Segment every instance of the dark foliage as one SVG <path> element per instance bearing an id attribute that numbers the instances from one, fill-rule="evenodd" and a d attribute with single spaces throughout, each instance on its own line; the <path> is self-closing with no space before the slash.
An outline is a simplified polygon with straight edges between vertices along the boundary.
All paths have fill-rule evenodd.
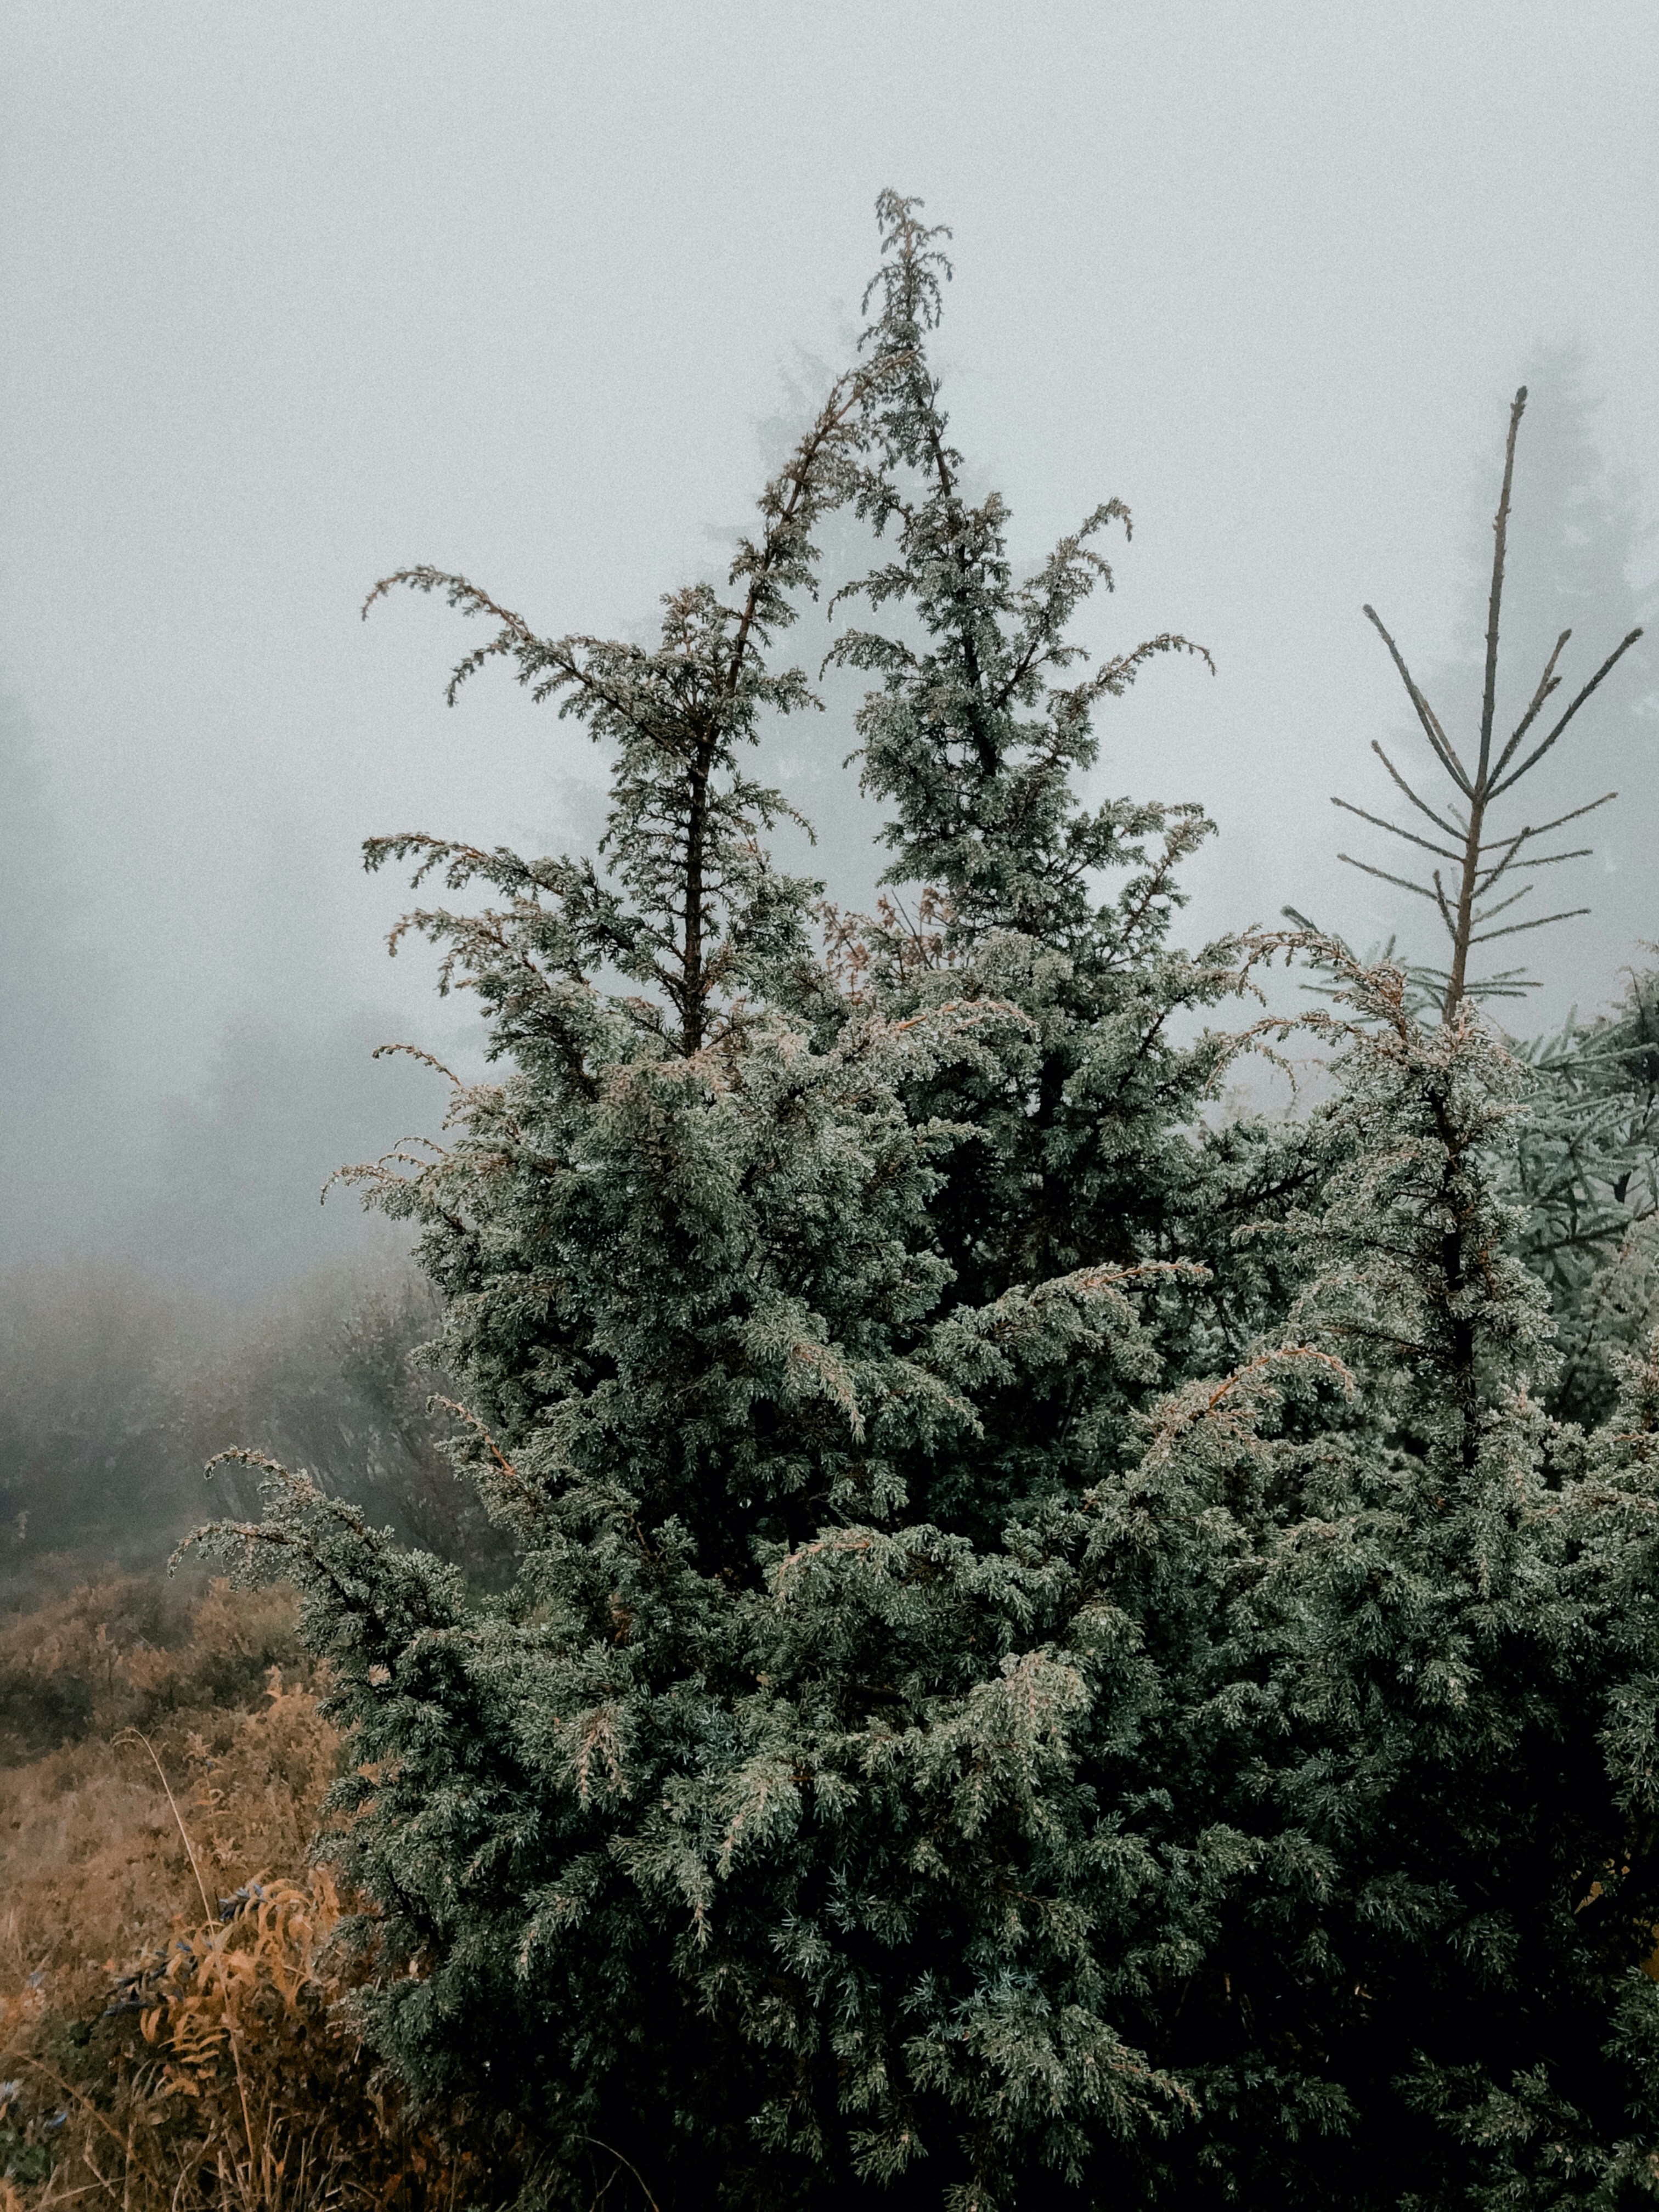
<path id="1" fill-rule="evenodd" d="M 516 1579 L 495 1597 L 268 1458 L 266 1517 L 211 1536 L 246 1571 L 291 1575 L 354 1748 L 329 1849 L 376 1904 L 393 1973 L 359 1999 L 365 2029 L 417 2097 L 473 2100 L 540 2140 L 542 2201 L 585 2206 L 608 2181 L 669 2207 L 1029 2203 L 1504 2208 L 1637 2203 L 1659 2187 L 1659 1992 L 1644 1972 L 1659 1907 L 1655 1833 L 1658 1370 L 1628 1359 L 1613 1418 L 1589 1436 L 1545 1411 L 1559 1362 L 1512 1199 L 1528 1073 L 1458 991 L 1426 1025 L 1406 977 L 1325 943 L 1332 1096 L 1293 1128 L 1200 1126 L 1237 1043 L 1196 1024 L 1292 940 L 1173 949 L 1177 867 L 1206 830 L 1193 807 L 1077 801 L 1097 709 L 1182 639 L 1164 635 L 1085 674 L 1067 626 L 1103 568 L 1101 507 L 1025 582 L 1013 573 L 1000 501 L 968 502 L 927 352 L 946 268 L 915 203 L 885 194 L 874 317 L 851 371 L 767 492 L 729 583 L 671 595 L 659 649 L 538 636 L 465 579 L 404 572 L 495 627 L 459 674 L 498 654 L 611 749 L 613 811 L 598 858 L 528 861 L 410 834 L 372 845 L 495 902 L 414 915 L 486 1008 L 501 1079 L 455 1090 L 444 1136 L 358 1172 L 375 1204 L 417 1226 L 456 1389 L 454 1456 L 517 1551 Z M 805 704 L 805 678 L 767 657 L 812 577 L 811 527 L 837 501 L 865 517 L 887 557 L 852 589 L 892 626 L 848 633 L 836 656 L 876 679 L 859 721 L 866 784 L 889 805 L 894 899 L 811 946 L 811 887 L 775 874 L 759 842 L 778 805 L 742 768 L 761 708 Z"/>

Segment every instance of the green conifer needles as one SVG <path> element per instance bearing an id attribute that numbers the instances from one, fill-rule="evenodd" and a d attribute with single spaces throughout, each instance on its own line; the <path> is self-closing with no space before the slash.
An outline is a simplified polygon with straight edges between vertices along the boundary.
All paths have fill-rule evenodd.
<path id="1" fill-rule="evenodd" d="M 1091 874 L 1119 861 L 1129 840 L 1161 830 L 1169 836 L 1158 885 L 1208 830 L 1196 808 L 1107 807 L 1093 814 L 1078 806 L 1072 779 L 1098 757 L 1091 713 L 1103 698 L 1120 696 L 1149 659 L 1169 652 L 1209 655 L 1184 638 L 1164 633 L 1113 658 L 1077 684 L 1053 681 L 1087 656 L 1066 635 L 1078 607 L 1098 585 L 1111 589 L 1111 568 L 1090 542 L 1115 520 L 1130 529 L 1129 511 L 1116 499 L 1099 505 L 1029 578 L 1018 581 L 1006 544 L 1007 510 L 998 494 L 970 504 L 926 349 L 950 268 L 936 242 L 947 233 L 919 223 L 919 203 L 886 192 L 878 204 L 886 258 L 865 297 L 881 307 L 861 342 L 872 369 L 861 397 L 868 459 L 855 483 L 855 505 L 881 535 L 892 527 L 895 557 L 836 595 L 907 610 L 921 642 L 863 630 L 843 635 L 831 659 L 882 678 L 859 716 L 867 786 L 896 808 L 885 837 L 896 855 L 889 878 L 949 888 L 951 941 L 1014 929 L 1072 949 L 1090 933 Z"/>
<path id="2" fill-rule="evenodd" d="M 612 814 L 599 856 L 536 862 L 410 836 L 370 846 L 495 902 L 412 916 L 486 1007 L 500 1079 L 455 1089 L 445 1138 L 353 1171 L 375 1204 L 417 1227 L 459 1390 L 453 1456 L 518 1549 L 511 1587 L 482 1595 L 442 1559 L 400 1550 L 313 1480 L 265 1464 L 267 1516 L 211 1540 L 295 1577 L 355 1752 L 325 1845 L 374 1907 L 387 1967 L 357 2018 L 398 2075 L 538 2143 L 539 2202 L 585 2209 L 613 2184 L 672 2207 L 1611 2206 L 1659 2188 L 1659 1991 L 1640 1972 L 1659 1913 L 1653 1372 L 1634 1365 L 1614 1424 L 1587 1438 L 1540 1410 L 1554 1352 L 1502 1193 L 1518 1071 L 1465 1004 L 1425 1030 L 1397 974 L 1336 963 L 1334 1095 L 1291 1131 L 1200 1119 L 1235 1045 L 1197 1025 L 1272 945 L 1170 946 L 1179 864 L 1207 828 L 1194 808 L 1077 800 L 1098 708 L 1179 637 L 1159 636 L 1069 687 L 1071 617 L 1105 569 L 1091 544 L 1112 504 L 1020 582 L 995 497 L 967 502 L 927 356 L 945 268 L 914 202 L 883 196 L 884 258 L 862 356 L 773 487 L 724 599 L 703 586 L 672 596 L 659 649 L 538 637 L 469 583 L 422 568 L 401 578 L 497 626 L 456 681 L 493 656 L 589 725 L 612 757 Z M 813 522 L 841 501 L 884 534 L 890 557 L 855 587 L 900 626 L 844 636 L 837 655 L 878 679 L 860 717 L 866 781 L 891 805 L 892 876 L 913 897 L 809 940 L 810 886 L 773 874 L 761 841 L 781 803 L 742 774 L 740 744 L 806 689 L 769 655 L 812 571 Z"/>

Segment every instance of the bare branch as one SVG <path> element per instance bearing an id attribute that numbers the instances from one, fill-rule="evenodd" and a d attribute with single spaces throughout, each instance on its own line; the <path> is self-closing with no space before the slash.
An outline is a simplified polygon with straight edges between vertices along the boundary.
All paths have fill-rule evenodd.
<path id="1" fill-rule="evenodd" d="M 1383 829 L 1424 849 L 1449 860 L 1459 860 L 1462 855 L 1448 848 L 1434 845 L 1415 835 L 1334 794 L 1332 803 L 1366 821 Z"/>
<path id="2" fill-rule="evenodd" d="M 1525 883 L 1495 906 L 1489 907 L 1482 913 L 1471 913 L 1470 920 L 1473 927 L 1480 927 L 1529 894 L 1535 886 Z"/>
<path id="3" fill-rule="evenodd" d="M 1466 864 L 1466 875 L 1468 889 L 1468 903 L 1471 915 L 1475 898 L 1487 896 L 1511 865 L 1516 862 L 1520 852 L 1521 838 L 1511 842 L 1502 860 L 1483 871 L 1474 865 Z M 1472 861 L 1478 860 L 1478 848 L 1471 858 Z M 1522 839 L 1528 833 L 1522 831 Z"/>
<path id="4" fill-rule="evenodd" d="M 1644 631 L 1639 626 L 1628 634 L 1584 686 L 1544 740 L 1501 782 L 1494 786 L 1490 795 L 1495 798 L 1515 785 L 1548 751 L 1579 710 L 1627 650 L 1643 636 Z"/>
<path id="5" fill-rule="evenodd" d="M 1472 795 L 1473 785 L 1437 718 L 1411 674 L 1396 644 L 1370 605 L 1362 609 L 1384 641 L 1433 749 L 1465 795 Z"/>
<path id="6" fill-rule="evenodd" d="M 1499 757 L 1494 774 L 1501 774 L 1549 696 L 1559 688 L 1559 683 L 1553 672 L 1561 653 L 1572 634 L 1570 627 L 1561 632 L 1546 665 L 1532 701 Z"/>
<path id="7" fill-rule="evenodd" d="M 1551 855 L 1537 855 L 1516 860 L 1514 864 L 1523 869 L 1531 869 L 1539 866 L 1592 856 L 1595 848 L 1585 848 Z M 1483 872 L 1486 879 L 1477 890 L 1477 896 L 1486 896 L 1495 880 L 1511 866 L 1511 859 L 1507 860 L 1489 871 Z"/>
<path id="8" fill-rule="evenodd" d="M 1616 799 L 1620 793 L 1615 790 L 1542 824 L 1525 828 L 1512 839 L 1497 841 L 1482 849 L 1498 850 L 1505 843 L 1516 843 L 1528 837 L 1544 836 Z"/>
<path id="9" fill-rule="evenodd" d="M 1470 945 L 1486 942 L 1510 934 L 1537 928 L 1558 921 L 1589 915 L 1593 909 L 1586 908 L 1569 910 L 1507 927 L 1503 929 L 1470 938 Z"/>
<path id="10" fill-rule="evenodd" d="M 1462 828 L 1446 821 L 1425 803 L 1395 766 L 1380 743 L 1373 739 L 1372 748 L 1397 786 L 1411 803 L 1447 836 L 1460 836 L 1464 834 Z"/>
<path id="11" fill-rule="evenodd" d="M 1339 853 L 1339 859 L 1369 874 L 1428 898 L 1432 898 L 1435 895 L 1423 886 L 1382 871 L 1344 853 Z"/>

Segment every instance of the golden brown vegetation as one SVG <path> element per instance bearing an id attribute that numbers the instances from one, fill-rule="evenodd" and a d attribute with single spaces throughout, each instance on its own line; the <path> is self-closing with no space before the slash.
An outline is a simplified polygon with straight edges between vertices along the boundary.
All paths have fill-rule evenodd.
<path id="1" fill-rule="evenodd" d="M 119 2204 L 125 2212 L 304 2212 L 312 2206 L 389 2204 L 416 2211 L 481 2199 L 488 2180 L 479 2164 L 403 2112 L 351 2032 L 344 2002 L 371 1964 L 333 1939 L 342 1908 L 329 1874 L 306 1858 L 322 1796 L 340 1760 L 341 1741 L 317 1710 L 318 1683 L 295 1640 L 291 1595 L 234 1592 L 221 1582 L 185 1598 L 149 1579 L 112 1574 L 12 1619 L 0 1632 L 0 2212 L 39 2212 L 64 2203 Z"/>

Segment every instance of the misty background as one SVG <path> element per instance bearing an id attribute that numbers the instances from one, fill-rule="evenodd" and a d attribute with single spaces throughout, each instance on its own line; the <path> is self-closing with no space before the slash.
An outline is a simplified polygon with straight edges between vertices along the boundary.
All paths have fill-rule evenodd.
<path id="1" fill-rule="evenodd" d="M 1099 791 L 1202 801 L 1221 830 L 1190 877 L 1189 939 L 1304 909 L 1355 939 L 1437 957 L 1425 907 L 1337 864 L 1339 848 L 1393 868 L 1383 839 L 1331 810 L 1332 791 L 1389 812 L 1373 737 L 1420 761 L 1403 695 L 1360 605 L 1374 603 L 1457 735 L 1476 708 L 1487 560 L 1509 397 L 1526 380 L 1504 664 L 1512 715 L 1563 625 L 1574 685 L 1659 599 L 1659 27 L 1645 0 L 1566 5 L 1073 4 L 614 5 L 102 4 L 9 0 L 0 98 L 0 1551 L 16 1566 L 89 1524 L 109 1551 L 145 1545 L 193 1512 L 200 1457 L 244 1434 L 384 1490 L 396 1519 L 435 1542 L 453 1514 L 402 1359 L 426 1324 L 395 1239 L 319 1189 L 331 1169 L 440 1121 L 446 1086 L 409 1060 L 368 1057 L 393 1038 L 477 1066 L 465 1002 L 437 1000 L 423 949 L 384 957 L 402 886 L 360 870 L 362 837 L 409 827 L 546 850 L 593 840 L 605 769 L 586 738 L 491 671 L 445 709 L 447 672 L 477 635 L 427 599 L 358 609 L 377 576 L 417 561 L 465 572 L 542 630 L 650 635 L 660 592 L 721 567 L 722 548 L 856 329 L 882 185 L 919 193 L 957 234 L 942 353 L 957 434 L 979 479 L 1004 491 L 1032 561 L 1103 497 L 1126 499 L 1136 526 L 1082 633 L 1103 650 L 1170 628 L 1205 642 L 1218 669 L 1164 660 L 1103 714 Z M 1505 1018 L 1529 1031 L 1602 1004 L 1659 928 L 1659 662 L 1648 642 L 1622 665 L 1528 791 L 1528 817 L 1619 787 L 1559 904 L 1594 906 L 1590 920 L 1513 942 L 1543 987 Z M 845 904 L 872 896 L 872 813 L 845 773 L 854 687 L 769 738 L 771 769 L 820 831 L 808 868 Z M 794 633 L 815 667 L 824 631 Z"/>

